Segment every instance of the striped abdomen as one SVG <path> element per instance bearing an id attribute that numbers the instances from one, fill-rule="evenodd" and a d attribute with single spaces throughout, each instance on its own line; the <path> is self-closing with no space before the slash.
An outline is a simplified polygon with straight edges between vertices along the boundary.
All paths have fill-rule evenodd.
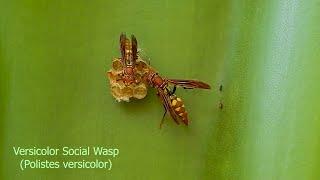
<path id="1" fill-rule="evenodd" d="M 172 95 L 171 97 L 170 95 L 171 103 L 172 110 L 173 108 L 176 114 L 177 114 L 184 124 L 188 125 L 188 114 L 185 108 L 185 106 L 181 98 L 179 98 L 174 95 Z"/>

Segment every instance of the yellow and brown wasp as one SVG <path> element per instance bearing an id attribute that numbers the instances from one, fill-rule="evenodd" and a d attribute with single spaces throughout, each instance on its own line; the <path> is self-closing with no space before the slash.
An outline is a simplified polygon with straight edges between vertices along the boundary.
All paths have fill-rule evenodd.
<path id="1" fill-rule="evenodd" d="M 156 88 L 158 97 L 160 98 L 163 104 L 165 111 L 165 112 L 161 121 L 160 125 L 160 129 L 164 121 L 164 118 L 167 112 L 169 112 L 174 121 L 178 124 L 181 122 L 186 125 L 188 125 L 189 124 L 188 113 L 185 108 L 185 106 L 181 98 L 177 97 L 175 93 L 176 89 L 176 86 L 179 86 L 188 89 L 198 88 L 203 89 L 211 89 L 210 85 L 207 84 L 203 82 L 196 80 L 188 80 L 170 79 L 166 79 L 161 77 L 154 69 L 150 67 L 148 72 L 145 77 L 146 82 L 147 81 L 150 86 Z M 172 90 L 170 89 L 169 84 L 172 84 L 173 86 Z"/>
<path id="2" fill-rule="evenodd" d="M 120 37 L 120 42 L 121 60 L 123 67 L 122 78 L 123 82 L 127 85 L 138 82 L 135 76 L 136 74 L 135 65 L 138 57 L 137 54 L 137 41 L 134 35 L 131 36 L 131 42 L 128 38 L 127 39 L 125 34 L 121 34 Z"/>
<path id="3" fill-rule="evenodd" d="M 112 62 L 112 68 L 107 73 L 110 82 L 111 92 L 114 97 L 117 101 L 129 101 L 130 98 L 134 98 L 141 99 L 145 97 L 147 93 L 147 89 L 146 84 L 141 80 L 144 75 L 147 64 L 138 56 L 138 44 L 136 39 L 134 35 L 131 35 L 131 40 L 127 38 L 123 32 L 120 36 L 120 46 L 121 58 L 114 58 Z"/>

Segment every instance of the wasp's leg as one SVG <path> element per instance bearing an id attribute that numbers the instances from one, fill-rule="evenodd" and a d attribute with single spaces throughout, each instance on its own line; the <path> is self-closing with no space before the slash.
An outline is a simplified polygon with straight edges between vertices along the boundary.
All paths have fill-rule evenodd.
<path id="1" fill-rule="evenodd" d="M 150 59 L 151 58 L 146 58 L 142 60 L 147 64 L 145 65 L 151 66 Z"/>
<path id="2" fill-rule="evenodd" d="M 173 95 L 176 91 L 176 86 L 174 86 L 172 90 L 169 90 L 167 87 L 166 90 L 169 96 Z"/>
<path id="3" fill-rule="evenodd" d="M 161 129 L 165 119 L 165 114 L 166 116 L 167 111 L 165 107 L 164 105 L 164 107 L 165 111 L 162 118 L 160 125 L 160 129 Z"/>
<path id="4" fill-rule="evenodd" d="M 171 92 L 169 92 L 169 94 L 170 96 L 174 94 L 176 91 L 176 86 L 175 84 Z"/>

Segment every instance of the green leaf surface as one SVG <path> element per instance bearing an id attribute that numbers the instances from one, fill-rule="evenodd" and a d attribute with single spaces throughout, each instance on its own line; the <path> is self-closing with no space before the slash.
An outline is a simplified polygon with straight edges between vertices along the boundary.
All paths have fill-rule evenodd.
<path id="1" fill-rule="evenodd" d="M 245 0 L 235 1 L 185 0 L 169 1 L 110 1 L 74 1 L 2 0 L 0 4 L 0 71 L 1 179 L 211 179 L 319 179 L 320 152 L 320 103 L 320 78 L 320 0 L 278 0 L 264 1 Z M 110 67 L 112 58 L 120 56 L 118 40 L 121 32 L 134 33 L 140 46 L 150 59 L 151 63 L 164 77 L 198 79 L 207 82 L 214 88 L 210 91 L 178 89 L 177 94 L 184 99 L 191 121 L 190 127 L 177 126 L 168 115 L 161 131 L 159 125 L 164 110 L 154 90 L 149 90 L 147 98 L 127 103 L 117 103 L 111 96 L 105 73 Z M 14 155 L 12 146 L 32 147 L 101 146 L 120 148 L 120 155 L 113 160 L 113 167 L 111 171 L 99 169 L 28 169 L 22 172 L 19 168 L 20 157 Z M 63 161 L 80 157 L 37 157 Z M 223 109 L 219 109 L 219 102 L 224 104 Z M 224 86 L 219 92 L 220 85 Z"/>

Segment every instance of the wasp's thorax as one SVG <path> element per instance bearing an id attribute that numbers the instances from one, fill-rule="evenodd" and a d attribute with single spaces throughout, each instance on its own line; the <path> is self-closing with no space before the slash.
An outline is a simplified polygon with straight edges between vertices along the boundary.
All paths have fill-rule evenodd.
<path id="1" fill-rule="evenodd" d="M 164 89 L 166 88 L 168 84 L 166 80 L 160 76 L 159 76 L 157 72 L 150 68 L 150 69 L 146 77 L 147 77 L 147 80 L 150 85 L 156 88 Z"/>

